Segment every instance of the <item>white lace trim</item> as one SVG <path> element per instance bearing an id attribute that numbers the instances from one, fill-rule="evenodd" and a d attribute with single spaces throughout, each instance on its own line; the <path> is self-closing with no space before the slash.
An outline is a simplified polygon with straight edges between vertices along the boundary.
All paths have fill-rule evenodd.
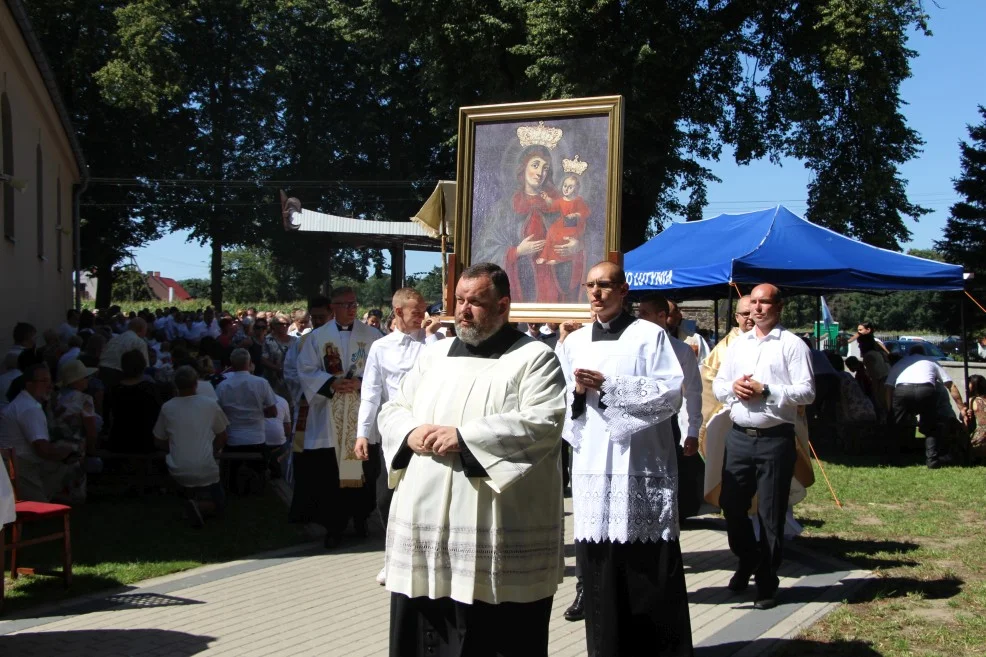
<path id="1" fill-rule="evenodd" d="M 642 476 L 595 474 L 572 474 L 574 518 L 574 535 L 576 540 L 627 542 L 650 542 L 676 540 L 680 534 L 677 504 L 678 476 L 674 471 L 657 476 Z"/>
<path id="2" fill-rule="evenodd" d="M 680 391 L 677 406 L 669 402 L 668 398 L 673 397 L 675 392 L 653 378 L 637 376 L 616 376 L 605 379 L 602 387 L 605 397 L 606 409 L 602 412 L 608 423 L 611 440 L 619 444 L 627 444 L 632 434 L 670 418 L 678 412 L 680 405 Z"/>
<path id="3" fill-rule="evenodd" d="M 573 419 L 571 417 L 572 410 L 574 403 L 574 391 L 570 389 L 567 394 L 566 420 L 563 427 L 562 438 L 570 444 L 577 452 L 582 442 L 583 434 L 586 425 L 588 414 L 588 404 L 586 410 L 579 418 Z"/>

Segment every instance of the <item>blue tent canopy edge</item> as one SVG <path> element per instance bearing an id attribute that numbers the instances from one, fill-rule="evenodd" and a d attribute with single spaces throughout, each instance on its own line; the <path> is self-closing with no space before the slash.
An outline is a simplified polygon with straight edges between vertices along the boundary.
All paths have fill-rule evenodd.
<path id="1" fill-rule="evenodd" d="M 724 214 L 705 220 L 674 224 L 646 243 L 624 255 L 624 267 L 632 291 L 659 290 L 673 291 L 676 297 L 713 298 L 728 296 L 730 284 L 754 285 L 768 282 L 794 294 L 817 294 L 835 291 L 890 291 L 899 290 L 958 291 L 964 289 L 962 267 L 895 252 L 865 244 L 809 222 L 781 205 L 770 209 L 740 214 Z"/>

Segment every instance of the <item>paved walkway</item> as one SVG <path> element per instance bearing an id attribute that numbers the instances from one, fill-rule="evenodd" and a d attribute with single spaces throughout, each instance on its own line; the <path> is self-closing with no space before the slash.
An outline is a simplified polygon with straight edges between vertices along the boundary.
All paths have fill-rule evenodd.
<path id="1" fill-rule="evenodd" d="M 382 564 L 382 538 L 358 546 L 344 543 L 338 552 L 326 553 L 317 543 L 237 562 L 209 566 L 146 582 L 126 590 L 67 602 L 0 621 L 0 653 L 3 657 L 82 656 L 149 656 L 234 655 L 244 657 L 275 655 L 343 655 L 354 657 L 386 655 L 389 596 L 373 579 Z M 710 515 L 684 523 L 682 540 L 694 643 L 699 657 L 741 657 L 759 655 L 825 614 L 869 574 L 792 545 L 782 572 L 782 604 L 770 611 L 753 610 L 754 586 L 745 595 L 732 595 L 726 587 L 734 563 L 727 547 L 723 521 Z M 561 617 L 574 592 L 574 552 L 569 521 L 567 525 L 566 579 L 556 598 L 551 620 L 550 655 L 562 657 L 585 655 L 584 624 L 567 622 Z"/>

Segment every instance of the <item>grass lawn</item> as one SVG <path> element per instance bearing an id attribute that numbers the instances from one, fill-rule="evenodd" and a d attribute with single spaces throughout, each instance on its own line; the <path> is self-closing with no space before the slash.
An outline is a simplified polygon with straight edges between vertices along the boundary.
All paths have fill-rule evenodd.
<path id="1" fill-rule="evenodd" d="M 138 497 L 102 497 L 72 510 L 73 583 L 70 589 L 64 589 L 60 577 L 32 576 L 6 581 L 5 614 L 30 606 L 127 584 L 208 564 L 244 558 L 264 551 L 290 546 L 308 540 L 298 527 L 287 523 L 287 508 L 269 486 L 264 494 L 241 497 L 230 494 L 224 518 L 209 520 L 203 529 L 193 529 L 185 518 L 180 500 L 172 494 L 155 494 Z M 20 567 L 60 568 L 61 543 L 52 542 L 19 550 L 18 558 Z"/>
<path id="2" fill-rule="evenodd" d="M 968 657 L 986 655 L 986 467 L 927 470 L 914 454 L 914 464 L 901 467 L 880 466 L 876 458 L 852 457 L 822 461 L 844 508 L 836 508 L 819 470 L 807 499 L 794 510 L 806 528 L 799 544 L 876 572 L 877 581 L 803 633 L 780 652 L 785 655 L 837 655 L 849 657 L 877 657 L 929 656 Z"/>

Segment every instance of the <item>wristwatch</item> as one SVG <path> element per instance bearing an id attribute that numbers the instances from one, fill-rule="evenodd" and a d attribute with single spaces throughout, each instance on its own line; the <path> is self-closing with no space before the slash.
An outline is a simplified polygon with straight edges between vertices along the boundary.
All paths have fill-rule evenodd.
<path id="1" fill-rule="evenodd" d="M 762 390 L 762 395 L 764 399 L 764 400 L 768 399 L 770 395 L 770 391 L 769 386 L 768 384 L 764 384 Z"/>

